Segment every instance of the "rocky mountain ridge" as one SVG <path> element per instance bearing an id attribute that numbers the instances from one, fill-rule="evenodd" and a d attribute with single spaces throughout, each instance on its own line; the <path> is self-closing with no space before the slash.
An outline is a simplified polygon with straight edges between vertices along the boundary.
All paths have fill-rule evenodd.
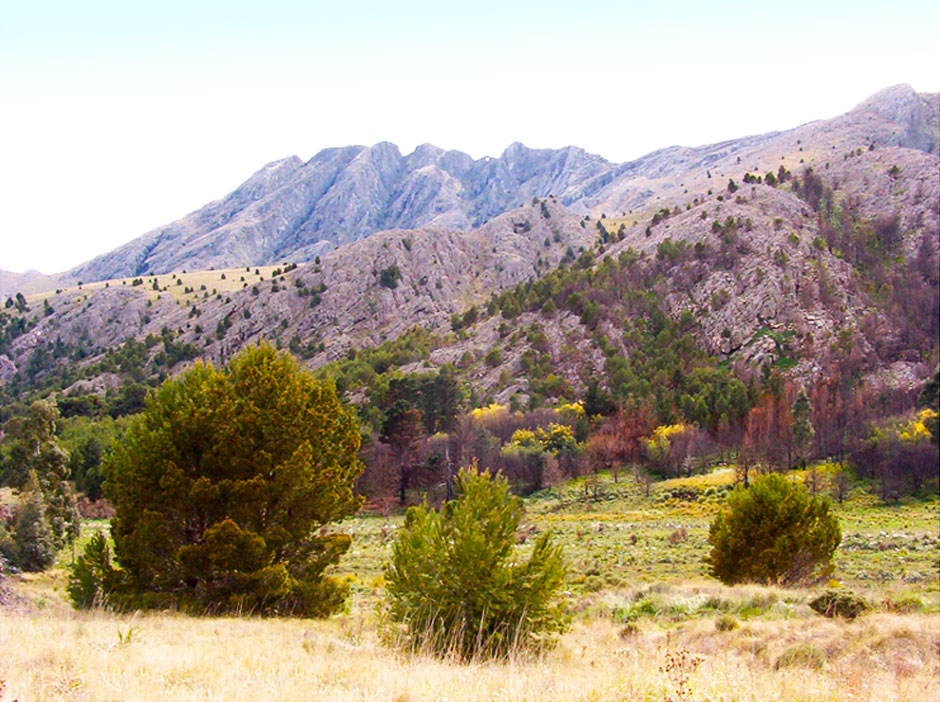
<path id="1" fill-rule="evenodd" d="M 68 272 L 64 278 L 69 283 L 188 270 L 307 261 L 331 249 L 387 229 L 406 229 L 430 226 L 467 231 L 536 197 L 554 196 L 574 213 L 643 216 L 648 209 L 687 200 L 687 194 L 723 186 L 722 180 L 746 167 L 758 171 L 774 169 L 782 162 L 792 169 L 808 156 L 834 151 L 839 157 L 849 144 L 899 145 L 937 154 L 940 105 L 937 94 L 920 95 L 904 84 L 879 92 L 845 115 L 782 132 L 753 136 L 695 148 L 669 147 L 624 164 L 614 164 L 578 148 L 531 149 L 519 143 L 511 144 L 499 157 L 474 160 L 463 152 L 442 150 L 427 143 L 405 156 L 391 143 L 325 149 L 306 162 L 294 156 L 267 164 L 228 196 Z"/>
<path id="2" fill-rule="evenodd" d="M 580 396 L 590 378 L 604 378 L 610 353 L 630 357 L 631 300 L 651 296 L 669 318 L 682 321 L 702 350 L 739 369 L 780 365 L 803 377 L 812 377 L 850 345 L 859 373 L 878 376 L 893 384 L 912 388 L 935 364 L 940 213 L 940 159 L 929 150 L 876 144 L 871 129 L 881 129 L 869 105 L 837 129 L 806 131 L 765 171 L 729 152 L 696 189 L 644 211 L 600 218 L 571 210 L 561 196 L 533 199 L 470 230 L 441 226 L 387 230 L 337 247 L 296 266 L 244 267 L 129 277 L 27 297 L 30 310 L 7 309 L 0 317 L 0 391 L 49 382 L 66 393 L 100 392 L 135 377 L 120 358 L 129 347 L 152 377 L 168 373 L 195 356 L 221 363 L 246 344 L 263 337 L 291 350 L 315 368 L 397 339 L 417 326 L 436 338 L 419 361 L 398 360 L 404 371 L 454 366 L 482 399 L 526 401 L 534 392 Z M 494 297 L 556 276 L 551 305 L 523 306 L 507 316 Z M 291 178 L 299 163 L 272 167 L 238 196 L 249 198 Z M 533 375 L 533 359 L 552 372 L 551 384 Z M 757 175 L 774 172 L 785 182 L 775 184 Z M 517 172 L 530 175 L 520 157 Z"/>

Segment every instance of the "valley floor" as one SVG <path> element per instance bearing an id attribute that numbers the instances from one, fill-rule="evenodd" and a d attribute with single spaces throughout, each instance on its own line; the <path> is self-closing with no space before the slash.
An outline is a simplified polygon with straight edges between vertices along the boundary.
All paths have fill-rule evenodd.
<path id="1" fill-rule="evenodd" d="M 564 548 L 570 569 L 568 597 L 573 615 L 572 629 L 550 651 L 500 662 L 463 663 L 395 649 L 385 643 L 376 608 L 384 590 L 381 568 L 401 517 L 359 516 L 340 525 L 354 536 L 353 545 L 335 573 L 351 586 L 347 612 L 327 620 L 190 617 L 172 613 L 128 615 L 73 611 L 64 598 L 66 552 L 51 572 L 8 578 L 0 600 L 0 702 L 46 700 L 288 700 L 434 702 L 501 700 L 627 702 L 935 702 L 940 696 L 940 499 L 912 500 L 888 507 L 859 487 L 835 508 L 844 532 L 833 578 L 866 598 L 875 609 L 851 622 L 817 616 L 807 604 L 821 588 L 727 587 L 704 575 L 708 526 L 733 475 L 721 468 L 707 475 L 659 482 L 647 490 L 621 476 L 577 480 L 528 497 L 519 551 L 524 554 L 537 532 L 550 528 Z M 82 541 L 108 524 L 94 521 L 84 523 Z"/>

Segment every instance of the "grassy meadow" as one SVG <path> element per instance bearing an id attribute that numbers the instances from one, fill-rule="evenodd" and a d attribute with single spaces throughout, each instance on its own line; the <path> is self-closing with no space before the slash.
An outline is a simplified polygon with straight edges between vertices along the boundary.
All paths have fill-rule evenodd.
<path id="1" fill-rule="evenodd" d="M 940 699 L 940 502 L 936 499 L 884 506 L 862 489 L 851 490 L 842 505 L 834 505 L 844 531 L 833 578 L 866 597 L 875 609 L 851 622 L 818 617 L 806 604 L 822 588 L 790 589 L 749 585 L 727 587 L 704 575 L 707 528 L 734 476 L 730 469 L 720 468 L 708 475 L 653 483 L 648 490 L 623 475 L 586 477 L 526 498 L 527 515 L 518 542 L 522 553 L 537 533 L 550 528 L 564 545 L 570 569 L 568 593 L 573 625 L 554 648 L 540 654 L 464 664 L 390 646 L 377 609 L 383 590 L 381 568 L 401 518 L 363 514 L 342 524 L 354 537 L 352 548 L 334 573 L 350 582 L 347 612 L 324 621 L 218 617 L 195 618 L 173 613 L 124 615 L 72 611 L 64 598 L 66 552 L 51 572 L 8 580 L 7 605 L 0 609 L 0 678 L 6 686 L 0 700 L 219 700 L 242 699 L 314 700 L 415 700 L 780 701 L 857 700 L 912 702 Z M 107 523 L 86 522 L 83 539 Z"/>

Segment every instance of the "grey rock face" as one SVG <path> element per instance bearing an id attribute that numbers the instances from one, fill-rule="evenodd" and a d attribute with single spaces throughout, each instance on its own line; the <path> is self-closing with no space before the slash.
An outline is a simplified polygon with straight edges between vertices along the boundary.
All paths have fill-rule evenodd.
<path id="1" fill-rule="evenodd" d="M 324 150 L 305 164 L 295 156 L 266 165 L 227 197 L 70 271 L 69 279 L 88 281 L 165 272 L 307 259 L 340 245 L 356 241 L 384 229 L 435 226 L 467 230 L 534 198 L 556 193 L 566 201 L 578 200 L 580 184 L 610 169 L 607 161 L 576 148 L 533 150 L 516 142 L 499 157 L 474 160 L 465 154 L 424 144 L 405 157 L 394 144 L 380 143 L 370 147 L 357 146 Z"/>
<path id="2" fill-rule="evenodd" d="M 17 369 L 15 364 L 5 355 L 0 355 L 0 385 L 8 384 L 17 374 Z"/>
<path id="3" fill-rule="evenodd" d="M 65 279 L 74 282 L 190 270 L 308 260 L 335 247 L 362 239 L 380 230 L 431 227 L 467 230 L 534 198 L 553 196 L 574 212 L 617 216 L 683 200 L 686 193 L 722 187 L 729 177 L 740 178 L 746 168 L 760 173 L 784 163 L 797 168 L 806 155 L 861 142 L 910 147 L 937 154 L 938 95 L 920 95 L 904 85 L 883 90 L 845 115 L 783 132 L 753 136 L 696 148 L 670 147 L 625 164 L 614 164 L 578 148 L 532 149 L 515 142 L 498 157 L 479 159 L 426 144 L 405 156 L 391 143 L 325 149 L 305 163 L 295 156 L 268 164 L 228 196 L 70 271 Z"/>

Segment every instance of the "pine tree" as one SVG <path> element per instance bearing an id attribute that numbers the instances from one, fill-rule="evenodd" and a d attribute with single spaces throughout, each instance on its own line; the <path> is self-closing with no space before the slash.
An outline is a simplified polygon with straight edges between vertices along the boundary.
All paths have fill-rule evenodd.
<path id="1" fill-rule="evenodd" d="M 402 505 L 406 503 L 407 491 L 411 484 L 411 480 L 417 460 L 418 449 L 424 437 L 422 415 L 407 400 L 397 400 L 387 413 L 382 427 L 382 441 L 391 447 L 398 470 L 399 498 Z"/>
<path id="2" fill-rule="evenodd" d="M 842 538 L 838 521 L 832 513 L 828 499 L 810 496 L 802 484 L 792 482 L 780 475 L 772 474 L 754 479 L 749 489 L 738 485 L 727 498 L 726 505 L 711 524 L 709 532 L 710 553 L 708 560 L 710 574 L 727 584 L 746 582 L 795 584 L 830 570 L 833 555 Z"/>
<path id="3" fill-rule="evenodd" d="M 32 473 L 22 494 L 23 498 L 15 517 L 12 534 L 12 563 L 21 569 L 30 572 L 37 572 L 49 568 L 54 562 L 58 549 L 58 545 L 47 515 L 46 505 L 35 474 Z"/>
<path id="4" fill-rule="evenodd" d="M 793 422 L 792 427 L 792 432 L 798 460 L 805 462 L 807 453 L 813 441 L 814 431 L 811 420 L 812 408 L 808 397 L 804 390 L 801 390 L 794 403 L 792 413 Z"/>
<path id="5" fill-rule="evenodd" d="M 291 358 L 267 344 L 242 350 L 222 371 L 200 362 L 160 387 L 105 463 L 105 493 L 117 511 L 111 525 L 117 567 L 107 597 L 111 605 L 127 608 L 170 606 L 197 612 L 245 611 L 312 616 L 329 614 L 341 606 L 346 588 L 322 574 L 351 544 L 349 535 L 325 532 L 323 527 L 356 511 L 362 502 L 353 493 L 353 483 L 362 468 L 356 458 L 360 436 L 353 414 L 341 405 L 331 384 L 319 384 Z"/>

